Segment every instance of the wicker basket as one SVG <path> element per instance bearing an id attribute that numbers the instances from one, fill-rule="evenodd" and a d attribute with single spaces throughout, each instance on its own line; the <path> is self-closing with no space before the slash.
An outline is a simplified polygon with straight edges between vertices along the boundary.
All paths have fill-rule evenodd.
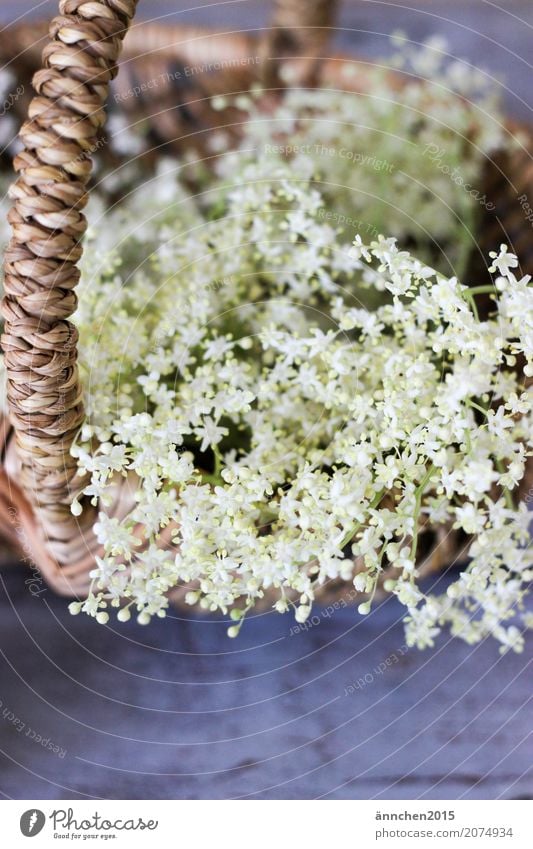
<path id="1" fill-rule="evenodd" d="M 29 119 L 19 132 L 23 148 L 13 159 L 18 178 L 11 191 L 14 202 L 9 218 L 14 234 L 5 255 L 4 333 L 2 341 L 8 380 L 9 422 L 0 420 L 3 460 L 0 476 L 0 522 L 4 536 L 28 564 L 38 567 L 52 588 L 64 595 L 84 595 L 98 546 L 92 531 L 94 508 L 86 507 L 79 521 L 69 511 L 77 465 L 68 452 L 85 414 L 76 363 L 77 330 L 68 320 L 76 305 L 77 266 L 86 225 L 82 212 L 92 165 L 88 152 L 94 151 L 105 121 L 104 106 L 122 44 L 136 9 L 137 0 L 60 0 L 60 16 L 52 22 L 42 55 L 43 69 L 34 74 L 35 95 L 28 106 Z M 299 84 L 347 88 L 347 80 L 339 76 L 339 57 L 322 58 L 336 3 L 332 0 L 276 0 L 273 27 L 260 39 L 247 34 L 212 34 L 196 29 L 155 25 L 133 26 L 126 38 L 116 104 L 129 111 L 130 122 L 140 115 L 149 122 L 154 148 L 180 150 L 199 145 L 221 118 L 208 104 L 213 93 L 242 91 L 260 78 L 271 98 L 280 96 L 287 77 Z M 501 241 L 509 242 L 525 263 L 533 260 L 533 232 L 518 199 L 524 194 L 533 199 L 533 164 L 528 149 L 497 158 L 487 164 L 486 193 L 497 206 L 480 224 L 477 261 Z M 433 571 L 464 556 L 466 541 L 448 528 L 424 533 L 422 572 Z M 0 43 L 0 56 L 18 55 L 22 75 L 28 76 L 40 61 L 37 46 L 47 33 L 44 24 L 12 30 Z M 169 82 L 147 98 L 122 99 L 120 93 L 136 85 L 136 80 L 166 76 Z M 185 89 L 175 86 L 176 67 L 214 63 L 217 73 L 194 76 Z M 131 504 L 132 491 L 127 480 L 118 486 L 113 511 L 121 516 Z M 367 86 L 366 63 L 355 61 L 349 89 L 358 92 Z M 347 591 L 337 582 L 324 589 L 325 595 Z M 259 63 L 235 62 L 250 56 L 261 57 Z"/>

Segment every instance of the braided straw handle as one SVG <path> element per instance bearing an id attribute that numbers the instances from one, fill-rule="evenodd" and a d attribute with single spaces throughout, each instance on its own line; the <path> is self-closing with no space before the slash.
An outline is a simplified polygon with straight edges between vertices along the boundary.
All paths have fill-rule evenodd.
<path id="1" fill-rule="evenodd" d="M 29 118 L 19 132 L 23 147 L 13 163 L 19 175 L 9 194 L 15 201 L 8 217 L 13 233 L 4 258 L 5 294 L 1 310 L 6 323 L 2 340 L 7 376 L 7 397 L 21 468 L 20 483 L 36 509 L 46 535 L 51 539 L 63 539 L 73 533 L 69 505 L 77 466 L 69 451 L 84 416 L 76 357 L 77 330 L 67 319 L 77 307 L 74 289 L 79 279 L 77 264 L 82 252 L 80 241 L 87 227 L 82 211 L 86 201 L 86 186 L 91 170 L 91 160 L 84 154 L 95 145 L 97 134 L 105 120 L 104 105 L 123 39 L 136 10 L 137 0 L 107 0 L 101 3 L 84 0 L 59 0 L 60 15 L 51 22 L 49 42 L 43 50 L 43 68 L 33 78 L 36 95 L 29 106 Z"/>
<path id="2" fill-rule="evenodd" d="M 50 25 L 50 40 L 43 52 L 43 69 L 34 76 L 36 95 L 29 106 L 29 118 L 19 133 L 23 148 L 13 163 L 19 176 L 9 193 L 15 202 L 8 217 L 13 233 L 4 258 L 5 292 L 2 308 L 5 325 L 2 340 L 7 376 L 7 396 L 20 470 L 20 483 L 36 513 L 46 538 L 53 544 L 74 540 L 82 528 L 70 513 L 70 502 L 80 483 L 70 449 L 85 415 L 76 360 L 77 330 L 69 320 L 76 307 L 75 287 L 80 277 L 77 265 L 82 253 L 80 241 L 87 227 L 82 211 L 86 203 L 86 187 L 91 171 L 90 151 L 105 120 L 104 106 L 124 38 L 136 10 L 138 0 L 59 0 L 59 14 Z M 313 44 L 334 10 L 335 0 L 276 0 L 272 46 L 293 29 L 293 43 L 305 52 L 310 33 Z M 91 511 L 84 511 L 84 523 L 87 528 L 92 521 Z M 295 33 L 304 25 L 301 38 Z"/>

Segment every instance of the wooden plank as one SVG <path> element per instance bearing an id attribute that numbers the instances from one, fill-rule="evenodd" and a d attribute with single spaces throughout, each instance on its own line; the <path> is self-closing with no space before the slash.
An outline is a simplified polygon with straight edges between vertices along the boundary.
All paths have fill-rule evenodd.
<path id="1" fill-rule="evenodd" d="M 294 619 L 269 613 L 246 622 L 239 640 L 228 640 L 223 622 L 186 620 L 177 616 L 144 629 L 134 623 L 103 628 L 85 616 L 69 617 L 64 600 L 56 598 L 42 585 L 29 594 L 21 568 L 0 574 L 0 700 L 1 790 L 10 797 L 52 799 L 91 796 L 107 798 L 413 798 L 440 799 L 533 796 L 531 753 L 525 743 L 532 722 L 527 707 L 530 691 L 526 654 L 501 656 L 493 641 L 474 647 L 443 637 L 434 652 L 405 651 L 398 603 L 390 600 L 368 617 L 360 617 L 354 608 L 317 612 L 308 631 L 294 632 Z"/>

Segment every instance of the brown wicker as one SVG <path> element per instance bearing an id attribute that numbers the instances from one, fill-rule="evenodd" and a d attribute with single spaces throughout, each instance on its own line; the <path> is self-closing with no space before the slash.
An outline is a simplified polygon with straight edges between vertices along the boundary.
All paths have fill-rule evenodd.
<path id="1" fill-rule="evenodd" d="M 5 296 L 2 308 L 5 324 L 2 344 L 5 356 L 10 425 L 0 420 L 4 458 L 0 482 L 0 517 L 7 539 L 41 570 L 52 587 L 66 595 L 83 594 L 98 546 L 92 531 L 95 510 L 86 506 L 80 521 L 72 516 L 69 503 L 82 484 L 69 450 L 85 414 L 76 362 L 77 331 L 69 319 L 76 306 L 75 288 L 79 278 L 78 264 L 86 223 L 83 214 L 91 168 L 90 152 L 94 150 L 105 120 L 104 107 L 122 44 L 136 9 L 136 0 L 59 0 L 60 15 L 52 23 L 42 56 L 43 66 L 33 77 L 35 93 L 20 133 L 23 148 L 13 159 L 18 178 L 10 193 L 15 203 L 8 217 L 14 233 L 5 255 Z M 142 98 L 134 98 L 130 109 L 143 111 L 159 144 L 199 144 L 202 135 L 221 118 L 210 109 L 209 97 L 217 91 L 241 91 L 260 78 L 275 92 L 290 79 L 300 83 L 339 86 L 339 58 L 321 58 L 336 4 L 330 0 L 277 0 L 272 28 L 262 39 L 246 34 L 213 34 L 191 28 L 152 26 L 133 27 L 127 37 L 116 99 L 126 110 L 131 102 L 122 102 L 121 93 L 132 87 L 141 66 L 146 80 L 178 66 L 258 55 L 262 61 L 195 78 L 190 91 L 176 92 L 176 86 L 161 87 L 150 115 Z M 530 152 L 524 149 L 523 155 L 497 159 L 487 168 L 487 193 L 498 205 L 480 231 L 480 252 L 506 239 L 530 260 L 533 256 L 532 230 L 517 199 L 524 192 L 533 199 L 533 176 Z M 447 528 L 429 536 L 423 570 L 436 569 L 464 553 L 464 542 Z M 30 34 L 24 29 L 14 31 L 9 50 L 21 53 L 28 71 L 37 62 L 35 44 L 45 36 L 40 24 Z M 131 504 L 130 480 L 118 485 L 113 510 L 119 516 Z M 359 91 L 365 87 L 365 63 L 356 64 L 349 88 Z M 0 40 L 0 55 L 7 52 L 6 42 Z"/>

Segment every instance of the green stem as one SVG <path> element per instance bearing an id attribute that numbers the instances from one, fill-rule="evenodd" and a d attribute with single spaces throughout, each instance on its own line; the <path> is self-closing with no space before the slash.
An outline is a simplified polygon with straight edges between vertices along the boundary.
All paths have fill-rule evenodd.
<path id="1" fill-rule="evenodd" d="M 237 627 L 237 633 L 240 633 L 243 624 L 246 616 L 249 611 L 253 608 L 255 602 L 249 602 L 245 607 L 242 614 L 237 622 L 233 627 Z"/>
<path id="2" fill-rule="evenodd" d="M 502 485 L 501 488 L 508 508 L 514 510 L 515 508 L 511 492 L 508 487 Z M 483 407 L 470 399 L 466 401 L 467 405 L 477 410 L 483 414 L 488 418 L 488 409 L 483 408 Z M 495 464 L 500 474 L 504 474 L 506 470 L 502 460 L 500 459 L 495 459 Z"/>
<path id="3" fill-rule="evenodd" d="M 488 409 L 484 408 L 480 405 L 468 398 L 465 402 L 467 406 L 477 410 L 483 414 L 487 417 L 488 417 Z"/>
<path id="4" fill-rule="evenodd" d="M 467 301 L 477 321 L 479 321 L 479 315 L 476 304 L 474 299 L 477 294 L 496 293 L 497 291 L 496 286 L 490 284 L 473 287 L 469 287 L 461 292 L 463 299 Z"/>
<path id="5" fill-rule="evenodd" d="M 487 284 L 474 287 L 468 287 L 462 294 L 469 296 L 474 296 L 478 294 L 493 293 L 497 293 L 497 288 L 492 284 Z"/>
<path id="6" fill-rule="evenodd" d="M 473 297 L 469 297 L 467 292 L 463 292 L 463 298 L 467 303 L 470 307 L 474 315 L 475 319 L 479 322 L 479 315 L 475 301 Z"/>
<path id="7" fill-rule="evenodd" d="M 411 546 L 410 556 L 413 561 L 415 560 L 418 541 L 419 525 L 419 519 L 421 508 L 421 503 L 424 490 L 435 470 L 434 464 L 431 464 L 430 466 L 416 490 L 415 503 L 414 523 L 413 536 Z"/>
<path id="8" fill-rule="evenodd" d="M 213 447 L 214 461 L 214 475 L 220 478 L 220 472 L 222 465 L 222 460 L 218 446 Z"/>
<path id="9" fill-rule="evenodd" d="M 503 492 L 507 507 L 514 511 L 515 507 L 511 493 L 507 486 L 501 486 Z M 507 471 L 502 460 L 500 458 L 494 462 L 496 462 L 496 466 L 501 475 Z"/>
<path id="10" fill-rule="evenodd" d="M 359 531 L 363 524 L 363 522 L 359 522 L 351 529 L 345 535 L 340 545 L 341 548 L 343 548 L 354 538 L 355 534 Z M 383 497 L 385 493 L 385 488 L 378 493 L 374 497 L 371 502 L 367 506 L 367 510 L 373 509 L 379 504 Z"/>

